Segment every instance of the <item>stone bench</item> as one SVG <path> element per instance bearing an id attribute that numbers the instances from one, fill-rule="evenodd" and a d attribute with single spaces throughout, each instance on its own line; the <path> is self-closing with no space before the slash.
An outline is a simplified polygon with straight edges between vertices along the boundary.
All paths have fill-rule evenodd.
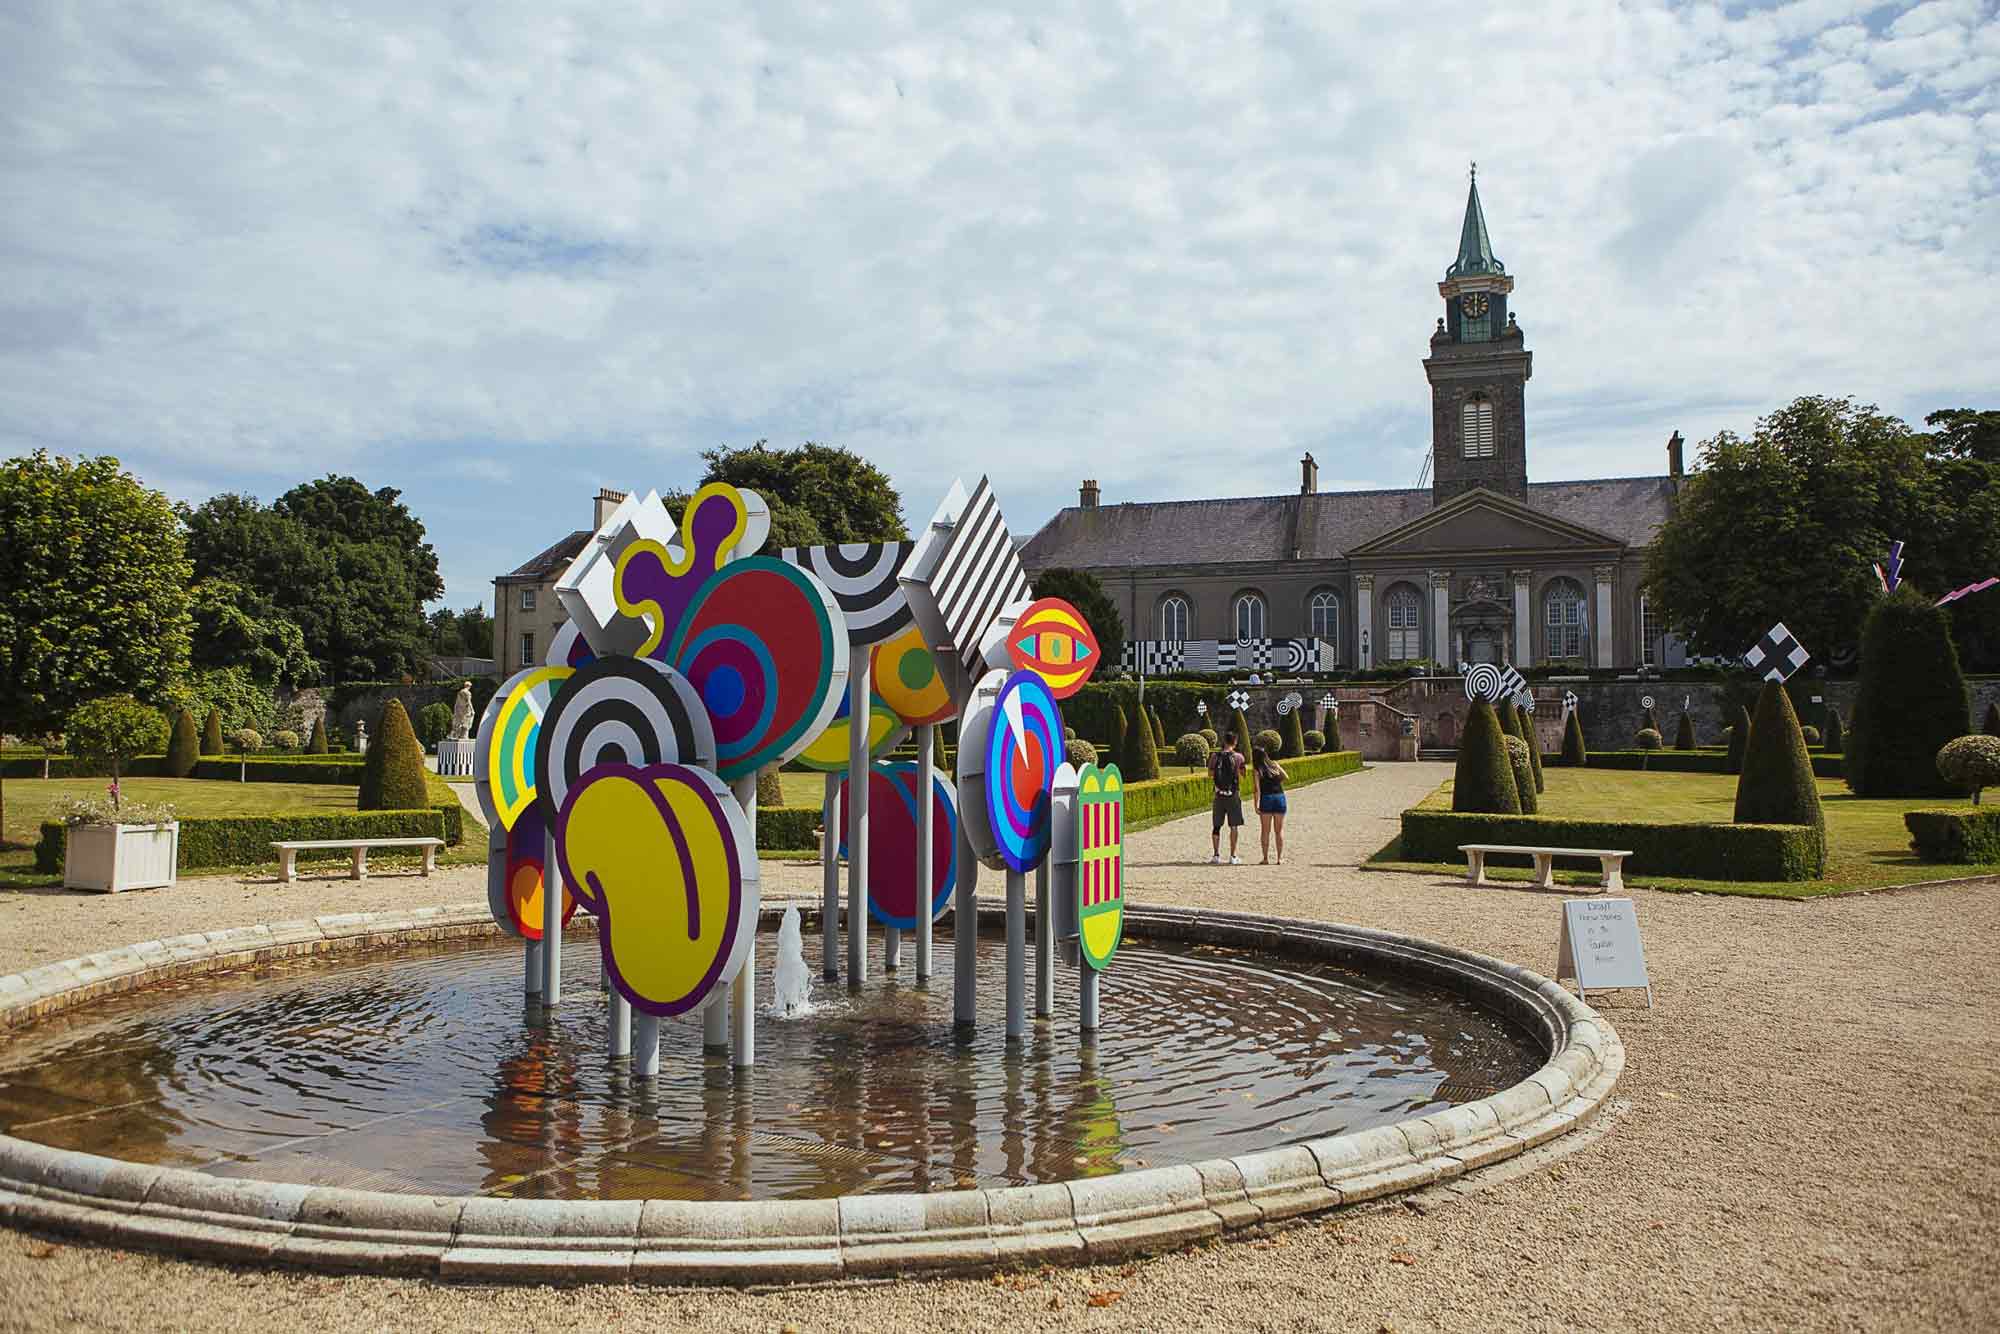
<path id="1" fill-rule="evenodd" d="M 370 849 L 391 848 L 421 848 L 423 852 L 422 874 L 427 877 L 434 871 L 437 849 L 444 847 L 444 840 L 437 837 L 398 837 L 394 838 L 349 839 L 299 841 L 274 841 L 272 845 L 279 855 L 281 879 L 288 883 L 296 881 L 296 856 L 299 851 L 340 848 L 351 849 L 353 862 L 352 878 L 361 879 L 367 877 L 367 855 Z"/>
<path id="2" fill-rule="evenodd" d="M 1623 890 L 1622 861 L 1631 855 L 1631 851 L 1522 845 L 1488 845 L 1468 844 L 1458 849 L 1467 856 L 1469 883 L 1476 885 L 1490 884 L 1484 873 L 1486 856 L 1492 854 L 1514 854 L 1532 856 L 1534 863 L 1534 885 L 1541 887 L 1554 887 L 1552 860 L 1557 856 L 1599 859 L 1602 869 L 1602 892 Z"/>

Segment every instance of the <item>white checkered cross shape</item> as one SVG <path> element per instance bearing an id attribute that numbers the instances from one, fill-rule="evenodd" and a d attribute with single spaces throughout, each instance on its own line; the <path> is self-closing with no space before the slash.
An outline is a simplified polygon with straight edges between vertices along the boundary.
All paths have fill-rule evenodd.
<path id="1" fill-rule="evenodd" d="M 1767 681 L 1783 683 L 1809 660 L 1810 655 L 1792 635 L 1783 623 L 1779 622 L 1745 654 L 1745 661 Z"/>

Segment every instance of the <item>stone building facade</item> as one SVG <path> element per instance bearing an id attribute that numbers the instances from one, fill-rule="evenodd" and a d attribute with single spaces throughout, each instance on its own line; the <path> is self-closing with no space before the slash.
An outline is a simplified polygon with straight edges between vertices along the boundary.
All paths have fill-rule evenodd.
<path id="1" fill-rule="evenodd" d="M 555 634 L 569 619 L 555 593 L 555 584 L 612 511 L 625 497 L 625 493 L 603 489 L 594 497 L 591 527 L 574 531 L 508 573 L 494 578 L 494 674 L 503 679 L 527 667 L 541 665 Z"/>
<path id="2" fill-rule="evenodd" d="M 1493 254 L 1475 181 L 1469 191 L 1458 254 L 1437 289 L 1445 304 L 1422 364 L 1433 395 L 1432 481 L 1427 488 L 1321 493 L 1314 458 L 1304 456 L 1297 495 L 1104 505 L 1096 481 L 1084 481 L 1077 506 L 1063 509 L 1024 544 L 1021 558 L 1031 573 L 1062 566 L 1090 571 L 1119 604 L 1131 639 L 1183 640 L 1315 637 L 1333 644 L 1338 663 L 1354 670 L 1425 661 L 1451 666 L 1466 662 L 1629 668 L 1681 666 L 1685 652 L 1647 609 L 1639 587 L 1647 545 L 1671 510 L 1683 467 L 1679 432 L 1667 443 L 1668 470 L 1659 476 L 1538 483 L 1528 481 L 1525 388 L 1533 359 L 1510 303 L 1514 280 Z"/>

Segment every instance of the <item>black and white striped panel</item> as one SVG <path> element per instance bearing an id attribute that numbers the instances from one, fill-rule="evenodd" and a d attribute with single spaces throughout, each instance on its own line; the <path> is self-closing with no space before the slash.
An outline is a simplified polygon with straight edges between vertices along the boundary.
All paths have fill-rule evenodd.
<path id="1" fill-rule="evenodd" d="M 980 648 L 985 631 L 1003 609 L 1033 597 L 989 480 L 983 476 L 950 534 L 946 549 L 928 583 L 967 679 L 976 679 L 985 670 Z"/>
<path id="2" fill-rule="evenodd" d="M 911 623 L 912 612 L 896 579 L 912 544 L 902 541 L 866 544 L 847 543 L 835 545 L 783 548 L 782 559 L 812 573 L 831 591 L 845 619 L 849 644 L 859 646 L 879 643 L 895 636 Z"/>

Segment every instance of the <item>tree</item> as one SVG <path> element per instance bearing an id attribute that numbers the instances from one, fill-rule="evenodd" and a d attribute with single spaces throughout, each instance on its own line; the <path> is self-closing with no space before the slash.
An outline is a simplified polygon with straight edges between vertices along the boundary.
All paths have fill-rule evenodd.
<path id="1" fill-rule="evenodd" d="M 1125 629 L 1117 606 L 1105 592 L 1099 580 L 1088 572 L 1058 567 L 1045 570 L 1034 579 L 1031 590 L 1036 598 L 1058 597 L 1074 606 L 1089 625 L 1105 658 L 1115 665 L 1123 652 Z"/>
<path id="2" fill-rule="evenodd" d="M 324 713 L 314 719 L 307 747 L 307 753 L 324 755 L 329 753 L 329 745 Z"/>
<path id="3" fill-rule="evenodd" d="M 293 620 L 279 612 L 268 597 L 227 578 L 200 579 L 189 592 L 192 620 L 190 664 L 197 669 L 242 668 L 266 686 L 294 686 L 317 682 L 320 668 L 306 649 L 304 634 Z"/>
<path id="4" fill-rule="evenodd" d="M 1932 453 L 1938 457 L 1971 459 L 2000 465 L 2000 411 L 1985 411 L 1966 409 L 1944 409 L 1929 413 L 1925 418 L 1925 424 L 1936 428 L 1930 447 Z"/>
<path id="5" fill-rule="evenodd" d="M 1679 720 L 1674 748 L 1683 751 L 1691 751 L 1697 748 L 1697 737 L 1695 725 L 1690 713 L 1684 711 Z"/>
<path id="6" fill-rule="evenodd" d="M 757 772 L 757 801 L 760 808 L 777 808 L 785 805 L 780 769 L 776 764 L 765 766 Z"/>
<path id="7" fill-rule="evenodd" d="M 1952 788 L 1937 772 L 1936 756 L 1943 744 L 1965 733 L 1971 707 L 1944 611 L 1907 583 L 1894 594 L 1879 597 L 1864 630 L 1855 723 L 1846 739 L 1844 771 L 1848 786 L 1860 797 L 1950 795 Z"/>
<path id="8" fill-rule="evenodd" d="M 434 702 L 420 709 L 417 722 L 418 737 L 426 751 L 435 750 L 439 742 L 449 734 L 452 718 L 451 706 L 442 702 Z"/>
<path id="9" fill-rule="evenodd" d="M 1733 818 L 1736 823 L 1794 824 L 1812 826 L 1818 832 L 1817 876 L 1824 863 L 1824 816 L 1804 737 L 1788 695 L 1779 682 L 1767 682 L 1760 692 L 1737 790 Z"/>
<path id="10" fill-rule="evenodd" d="M 795 540 L 779 541 L 781 507 L 809 519 L 815 531 L 809 543 L 875 542 L 905 539 L 908 534 L 901 515 L 901 500 L 888 475 L 849 450 L 808 441 L 794 449 L 772 449 L 761 439 L 748 448 L 717 447 L 701 455 L 707 467 L 702 483 L 721 481 L 758 493 L 773 509 L 773 534 L 768 546 L 805 544 Z M 798 517 L 788 516 L 788 523 L 798 525 Z"/>
<path id="11" fill-rule="evenodd" d="M 118 781 L 124 764 L 138 756 L 159 750 L 167 744 L 167 724 L 158 711 L 141 704 L 129 695 L 115 695 L 86 702 L 71 713 L 65 725 L 66 740 L 73 753 L 91 759 L 109 762 L 112 768 L 114 810 L 119 807 Z"/>
<path id="12" fill-rule="evenodd" d="M 416 810 L 430 806 L 422 751 L 401 701 L 392 698 L 385 706 L 365 761 L 357 799 L 357 810 Z"/>
<path id="13" fill-rule="evenodd" d="M 164 767 L 167 776 L 181 778 L 190 777 L 194 772 L 200 760 L 200 746 L 198 732 L 191 713 L 184 707 L 176 714 L 167 748 Z"/>
<path id="14" fill-rule="evenodd" d="M 432 651 L 441 656 L 493 657 L 493 618 L 483 605 L 473 605 L 456 612 L 442 607 L 428 615 L 426 622 Z"/>
<path id="15" fill-rule="evenodd" d="M 211 707 L 206 714 L 202 727 L 200 752 L 203 757 L 220 756 L 223 752 L 223 734 L 222 721 L 219 709 Z"/>
<path id="16" fill-rule="evenodd" d="M 1741 775 L 1744 759 L 1752 731 L 1751 719 L 1747 710 L 1740 703 L 1737 707 L 1737 718 L 1729 733 L 1725 767 L 1727 773 Z"/>
<path id="17" fill-rule="evenodd" d="M 1491 703 L 1481 697 L 1473 702 L 1458 749 L 1453 792 L 1453 811 L 1520 815 L 1522 807 L 1498 716 Z"/>
<path id="18" fill-rule="evenodd" d="M 1585 767 L 1587 763 L 1587 747 L 1577 711 L 1572 709 L 1566 718 L 1561 758 L 1562 765 L 1569 767 Z"/>
<path id="19" fill-rule="evenodd" d="M 86 700 L 119 693 L 151 697 L 186 668 L 189 640 L 189 566 L 171 506 L 163 495 L 146 488 L 111 457 L 56 458 L 41 451 L 0 462 L 0 733 L 28 735 L 54 730 Z M 4 828 L 4 787 L 0 787 L 0 828 Z"/>
<path id="20" fill-rule="evenodd" d="M 1946 781 L 1970 793 L 1974 805 L 1979 805 L 1982 787 L 2000 785 L 2000 738 L 1982 735 L 1968 735 L 1951 740 L 1937 754 L 1937 770 Z"/>

